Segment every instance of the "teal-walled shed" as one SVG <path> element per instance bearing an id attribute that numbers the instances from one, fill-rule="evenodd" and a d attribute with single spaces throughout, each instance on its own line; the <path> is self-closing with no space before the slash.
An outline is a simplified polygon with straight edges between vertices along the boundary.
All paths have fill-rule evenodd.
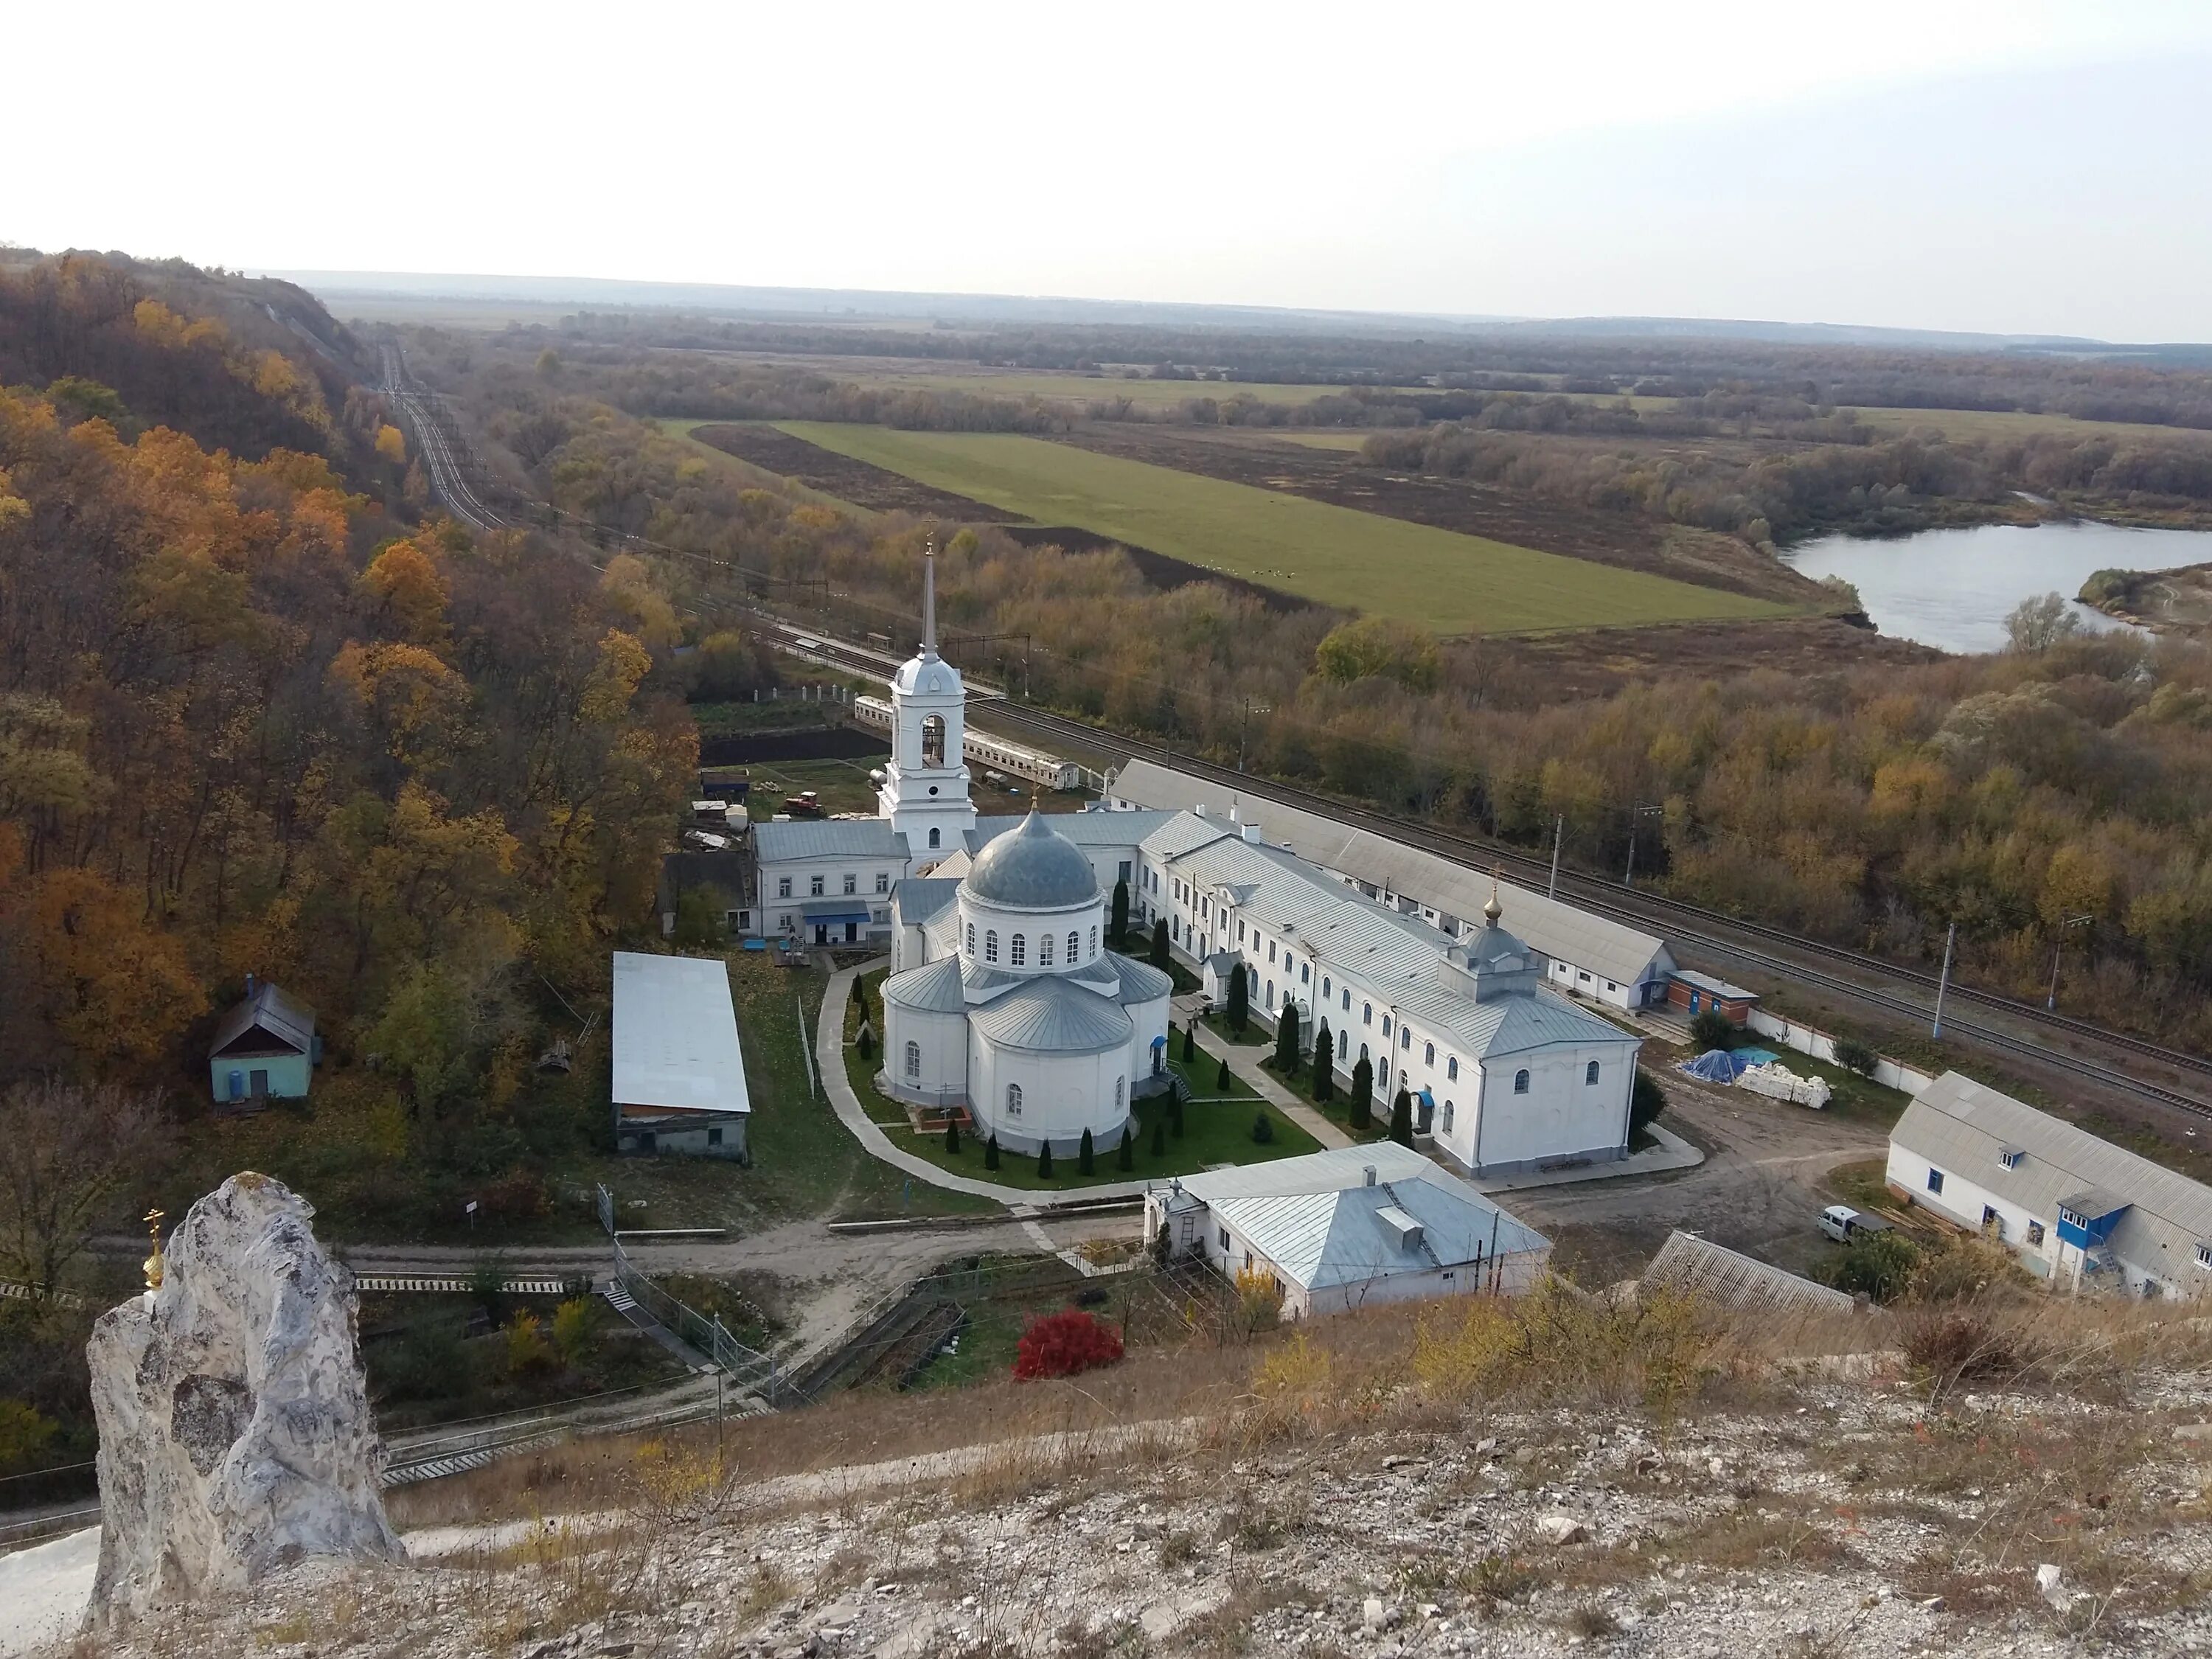
<path id="1" fill-rule="evenodd" d="M 276 985 L 248 976 L 246 997 L 226 1015 L 216 1032 L 210 1055 L 212 1096 L 219 1105 L 247 1106 L 268 1098 L 301 1098 L 309 1094 L 312 1071 L 320 1054 L 313 1011 L 289 998 Z"/>

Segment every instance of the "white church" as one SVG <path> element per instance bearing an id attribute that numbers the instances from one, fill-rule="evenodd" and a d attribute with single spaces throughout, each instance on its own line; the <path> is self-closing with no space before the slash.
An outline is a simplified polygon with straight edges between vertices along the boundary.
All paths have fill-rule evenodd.
<path id="1" fill-rule="evenodd" d="M 1291 1007 L 1307 1053 L 1325 1020 L 1340 1091 L 1365 1060 L 1381 1117 L 1401 1087 L 1413 1097 L 1419 1142 L 1456 1168 L 1483 1176 L 1626 1155 L 1638 1036 L 1547 983 L 1551 961 L 1516 934 L 1494 890 L 1481 924 L 1454 933 L 1348 886 L 1264 836 L 1261 824 L 1237 811 L 1094 809 L 1070 814 L 979 817 L 962 753 L 966 690 L 936 648 L 933 558 L 925 559 L 923 643 L 890 680 L 893 744 L 873 818 L 755 826 L 764 928 L 830 942 L 889 943 L 893 969 L 884 987 L 883 1090 L 927 1111 L 966 1109 L 975 1132 L 1012 1151 L 1072 1152 L 1086 1129 L 1101 1153 L 1119 1143 L 1134 1101 L 1165 1088 L 1170 976 L 1108 948 L 1105 921 L 1113 887 L 1127 887 L 1133 934 L 1165 919 L 1173 951 L 1218 999 L 1242 972 L 1256 1023 L 1269 1029 Z"/>

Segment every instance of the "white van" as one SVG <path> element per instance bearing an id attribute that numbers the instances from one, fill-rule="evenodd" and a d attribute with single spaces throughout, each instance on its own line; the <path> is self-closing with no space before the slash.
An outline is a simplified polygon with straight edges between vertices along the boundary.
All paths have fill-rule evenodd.
<path id="1" fill-rule="evenodd" d="M 1848 1243 L 1859 1237 L 1891 1230 L 1891 1224 L 1883 1218 L 1860 1212 L 1848 1206 L 1830 1206 L 1822 1212 L 1819 1224 L 1820 1231 L 1829 1239 L 1840 1243 Z"/>

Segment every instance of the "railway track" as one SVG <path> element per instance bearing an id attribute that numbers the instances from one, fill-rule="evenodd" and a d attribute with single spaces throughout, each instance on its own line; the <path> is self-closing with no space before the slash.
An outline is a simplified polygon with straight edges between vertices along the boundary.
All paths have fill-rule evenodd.
<path id="1" fill-rule="evenodd" d="M 1781 945 L 1802 956 L 1904 981 L 1933 996 L 1938 976 L 1682 902 L 1645 894 L 1624 902 L 1619 890 L 1586 876 L 1561 872 L 1558 890 L 1582 908 L 1636 926 L 1657 928 L 1693 952 L 1740 963 L 1915 1021 L 1930 1018 L 1929 1004 L 1761 950 L 1743 938 Z M 995 697 L 984 719 L 1042 738 L 1115 748 L 1242 791 L 1374 831 L 1480 871 L 1496 865 L 1526 884 L 1540 888 L 1549 882 L 1549 862 L 1513 848 L 1352 804 L 1008 701 Z M 1984 1007 L 2027 1019 L 2056 1034 L 2122 1050 L 2212 1085 L 2212 1060 L 2060 1015 L 1954 981 L 1947 991 L 1946 1032 L 1988 1048 L 2032 1060 L 2194 1115 L 2212 1118 L 2212 1101 L 2143 1078 L 2091 1058 L 1948 1012 L 1954 1004 Z M 830 638 L 818 629 L 805 631 L 827 664 L 867 673 L 897 666 L 884 653 Z M 781 631 L 799 631 L 757 611 L 753 616 Z"/>
<path id="2" fill-rule="evenodd" d="M 1662 932 L 1691 950 L 1842 996 L 1871 1008 L 1916 1021 L 1929 1019 L 1939 975 L 1686 902 L 1618 888 L 1603 880 L 1562 870 L 1559 892 L 1594 914 Z M 1048 739 L 1113 749 L 1221 783 L 1249 795 L 1319 813 L 1429 851 L 1478 871 L 1497 866 L 1533 887 L 1550 884 L 1549 862 L 1516 848 L 1230 769 L 1173 749 L 1015 703 L 1003 691 L 975 684 L 970 690 L 993 704 L 987 717 L 994 725 Z M 2091 1043 L 2169 1070 L 2173 1084 L 2201 1080 L 2203 1096 L 2140 1077 L 2087 1055 L 1952 1013 L 1944 1020 L 1947 1033 L 1995 1051 L 2026 1058 L 2167 1108 L 2212 1119 L 2212 1060 L 1953 980 L 1944 993 L 1948 1004 L 2002 1013 L 2057 1038 Z M 447 427 L 410 380 L 399 349 L 385 347 L 386 387 L 416 428 L 417 443 L 441 500 L 477 529 L 504 528 L 508 520 L 480 499 L 459 455 L 466 438 Z M 902 659 L 830 636 L 821 626 L 801 628 L 749 602 L 715 607 L 777 632 L 787 647 L 827 665 L 866 673 L 887 673 Z M 1926 1001 L 1844 976 L 1831 968 L 1866 973 L 1923 994 Z M 712 566 L 705 556 L 642 543 L 659 551 Z M 1759 947 L 1771 945 L 1796 954 L 1785 957 Z"/>

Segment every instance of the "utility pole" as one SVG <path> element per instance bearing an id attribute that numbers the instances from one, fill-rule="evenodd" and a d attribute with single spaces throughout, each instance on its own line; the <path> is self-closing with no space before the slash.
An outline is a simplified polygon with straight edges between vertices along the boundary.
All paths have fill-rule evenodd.
<path id="1" fill-rule="evenodd" d="M 1560 859 L 1564 825 L 1564 814 L 1555 817 L 1555 837 L 1547 895 L 1547 898 L 1555 898 Z"/>
<path id="2" fill-rule="evenodd" d="M 1663 814 L 1663 805 L 1638 803 L 1632 807 L 1631 814 L 1631 825 L 1626 867 L 1624 878 L 1624 887 L 1632 886 L 1632 875 L 1638 822 L 1644 816 Z"/>
<path id="3" fill-rule="evenodd" d="M 1240 773 L 1246 769 L 1246 738 L 1249 718 L 1255 713 L 1264 716 L 1272 713 L 1272 706 L 1265 704 L 1255 704 L 1247 695 L 1242 701 L 1243 715 L 1240 720 L 1238 762 L 1237 768 Z"/>
<path id="4" fill-rule="evenodd" d="M 2064 918 L 2058 927 L 2057 941 L 2055 950 L 2050 990 L 2046 1000 L 2046 1011 L 2055 1011 L 2061 959 L 2067 933 L 2074 927 L 2091 924 L 2095 921 L 2094 915 L 2086 914 Z"/>
<path id="5" fill-rule="evenodd" d="M 1957 924 L 1954 921 L 1948 928 L 1946 946 L 1940 977 L 1931 1037 L 1941 1039 L 1942 1011 L 1953 957 Z"/>

